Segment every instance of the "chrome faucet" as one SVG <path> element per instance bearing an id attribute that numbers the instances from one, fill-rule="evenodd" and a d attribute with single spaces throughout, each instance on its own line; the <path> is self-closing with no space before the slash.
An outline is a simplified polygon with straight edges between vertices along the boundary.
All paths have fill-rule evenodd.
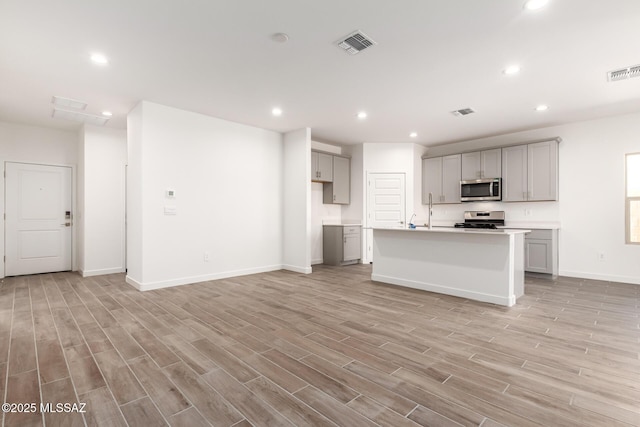
<path id="1" fill-rule="evenodd" d="M 429 209 L 428 216 L 428 228 L 429 230 L 432 229 L 432 216 L 433 198 L 433 194 L 430 192 L 428 195 L 428 211 Z"/>

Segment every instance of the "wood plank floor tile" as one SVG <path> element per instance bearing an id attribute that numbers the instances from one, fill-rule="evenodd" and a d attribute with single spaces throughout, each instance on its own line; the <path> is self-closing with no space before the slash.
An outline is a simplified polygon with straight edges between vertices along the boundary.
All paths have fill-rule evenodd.
<path id="1" fill-rule="evenodd" d="M 147 356 L 132 360 L 128 364 L 148 394 L 157 405 L 161 412 L 166 416 L 170 416 L 182 411 L 191 406 L 185 397 L 168 378 L 161 369 L 157 367 L 153 361 Z"/>
<path id="2" fill-rule="evenodd" d="M 102 375 L 92 356 L 91 357 L 78 358 L 69 361 L 69 369 L 78 394 L 84 394 L 92 390 L 104 387 L 106 384 Z"/>
<path id="3" fill-rule="evenodd" d="M 64 378 L 68 377 L 69 375 L 63 351 L 58 339 L 51 339 L 47 340 L 40 340 L 36 342 L 37 347 L 39 371 L 41 383 L 44 384 Z"/>
<path id="4" fill-rule="evenodd" d="M 386 408 L 375 401 L 365 396 L 360 396 L 348 403 L 347 406 L 381 426 L 386 427 L 417 427 L 419 424 L 404 417 L 393 411 Z"/>
<path id="5" fill-rule="evenodd" d="M 120 406 L 120 408 L 129 426 L 135 426 L 156 427 L 167 426 L 169 425 L 153 403 L 147 396 L 143 398 Z"/>
<path id="6" fill-rule="evenodd" d="M 328 395 L 341 402 L 346 403 L 350 401 L 360 394 L 349 387 L 319 372 L 305 364 L 293 359 L 277 350 L 270 350 L 262 355 L 272 362 L 287 370 L 298 377 L 318 388 Z"/>
<path id="7" fill-rule="evenodd" d="M 31 336 L 24 336 L 12 337 L 10 346 L 9 369 L 9 376 L 24 372 L 36 369 L 36 355 L 34 338 L 32 334 Z"/>
<path id="8" fill-rule="evenodd" d="M 37 371 L 33 370 L 9 376 L 7 383 L 6 402 L 10 404 L 35 404 L 37 410 L 25 412 L 8 412 L 4 413 L 4 427 L 42 426 L 44 424 L 43 417 L 39 410 L 39 406 L 41 402 Z"/>
<path id="9" fill-rule="evenodd" d="M 138 399 L 147 395 L 138 381 L 128 367 L 124 361 L 115 350 L 111 350 L 95 354 L 94 356 L 99 367 L 105 379 L 117 402 L 121 405 Z"/>
<path id="10" fill-rule="evenodd" d="M 245 384 L 254 394 L 267 403 L 288 419 L 296 426 L 313 427 L 327 426 L 334 427 L 335 424 L 287 392 L 265 377 L 260 377 Z"/>
<path id="11" fill-rule="evenodd" d="M 182 362 L 179 362 L 164 368 L 170 378 L 205 418 L 214 425 L 220 425 L 229 426 L 245 418 L 216 391 Z"/>
<path id="12" fill-rule="evenodd" d="M 202 377 L 229 402 L 242 413 L 245 418 L 254 426 L 293 426 L 293 424 L 261 399 L 257 397 L 252 392 L 230 375 L 223 370 L 219 369 L 203 375 Z"/>
<path id="13" fill-rule="evenodd" d="M 170 425 L 174 427 L 209 427 L 212 425 L 205 420 L 203 416 L 199 413 L 195 407 L 191 407 L 183 411 L 168 418 Z"/>
<path id="14" fill-rule="evenodd" d="M 347 406 L 342 404 L 328 395 L 311 386 L 309 386 L 293 394 L 295 397 L 301 400 L 327 418 L 339 425 L 352 426 L 357 427 L 361 426 L 368 427 L 373 427 L 378 425 Z"/>
<path id="15" fill-rule="evenodd" d="M 385 406 L 404 416 L 405 416 L 417 406 L 416 402 L 407 399 L 377 384 L 359 376 L 341 367 L 336 366 L 314 355 L 312 355 L 300 360 L 305 364 L 351 388 L 360 394 L 370 397 Z"/>
<path id="16" fill-rule="evenodd" d="M 193 342 L 193 346 L 214 362 L 217 365 L 223 368 L 242 383 L 246 382 L 258 377 L 260 375 L 243 362 L 225 350 L 217 346 L 208 340 L 204 339 Z"/>
<path id="17" fill-rule="evenodd" d="M 84 394 L 80 395 L 80 401 L 86 403 L 86 413 L 84 414 L 87 426 L 127 427 L 127 424 L 120 410 L 108 388 L 103 387 L 88 392 Z"/>
<path id="18" fill-rule="evenodd" d="M 59 380 L 42 385 L 42 400 L 45 404 L 49 403 L 55 408 L 57 404 L 62 404 L 79 405 L 76 407 L 82 409 L 77 397 L 70 378 L 64 378 Z M 68 426 L 73 427 L 79 426 L 84 426 L 84 415 L 80 412 L 45 412 L 44 415 L 45 422 L 47 427 L 57 426 L 64 427 Z"/>
<path id="19" fill-rule="evenodd" d="M 194 347 L 187 340 L 175 335 L 168 335 L 163 337 L 164 342 L 170 350 L 193 370 L 200 375 L 211 371 L 219 367 L 210 359 Z"/>

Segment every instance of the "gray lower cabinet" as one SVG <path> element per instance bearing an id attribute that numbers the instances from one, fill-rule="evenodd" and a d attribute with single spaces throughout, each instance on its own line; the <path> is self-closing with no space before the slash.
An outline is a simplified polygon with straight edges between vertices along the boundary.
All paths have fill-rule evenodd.
<path id="1" fill-rule="evenodd" d="M 361 226 L 345 225 L 323 225 L 323 263 L 329 265 L 345 265 L 357 263 L 361 258 Z"/>
<path id="2" fill-rule="evenodd" d="M 558 274 L 558 247 L 557 230 L 553 229 L 536 229 L 525 235 L 525 271 L 531 272 L 551 274 L 554 276 Z"/>

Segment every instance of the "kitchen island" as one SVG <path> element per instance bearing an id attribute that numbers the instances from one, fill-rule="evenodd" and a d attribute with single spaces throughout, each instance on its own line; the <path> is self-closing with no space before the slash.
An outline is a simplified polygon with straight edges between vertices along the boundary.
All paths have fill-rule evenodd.
<path id="1" fill-rule="evenodd" d="M 516 299 L 524 294 L 524 236 L 530 230 L 514 229 L 484 230 L 471 229 L 437 228 L 431 229 L 422 228 L 414 229 L 373 229 L 373 259 L 372 280 L 392 284 L 508 306 L 514 306 Z"/>

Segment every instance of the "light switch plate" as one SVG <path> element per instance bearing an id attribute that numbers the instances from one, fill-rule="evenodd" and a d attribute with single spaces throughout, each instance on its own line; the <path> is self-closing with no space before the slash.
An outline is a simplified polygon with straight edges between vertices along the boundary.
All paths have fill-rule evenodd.
<path id="1" fill-rule="evenodd" d="M 165 193 L 167 198 L 175 198 L 175 190 L 170 188 L 167 188 Z"/>

